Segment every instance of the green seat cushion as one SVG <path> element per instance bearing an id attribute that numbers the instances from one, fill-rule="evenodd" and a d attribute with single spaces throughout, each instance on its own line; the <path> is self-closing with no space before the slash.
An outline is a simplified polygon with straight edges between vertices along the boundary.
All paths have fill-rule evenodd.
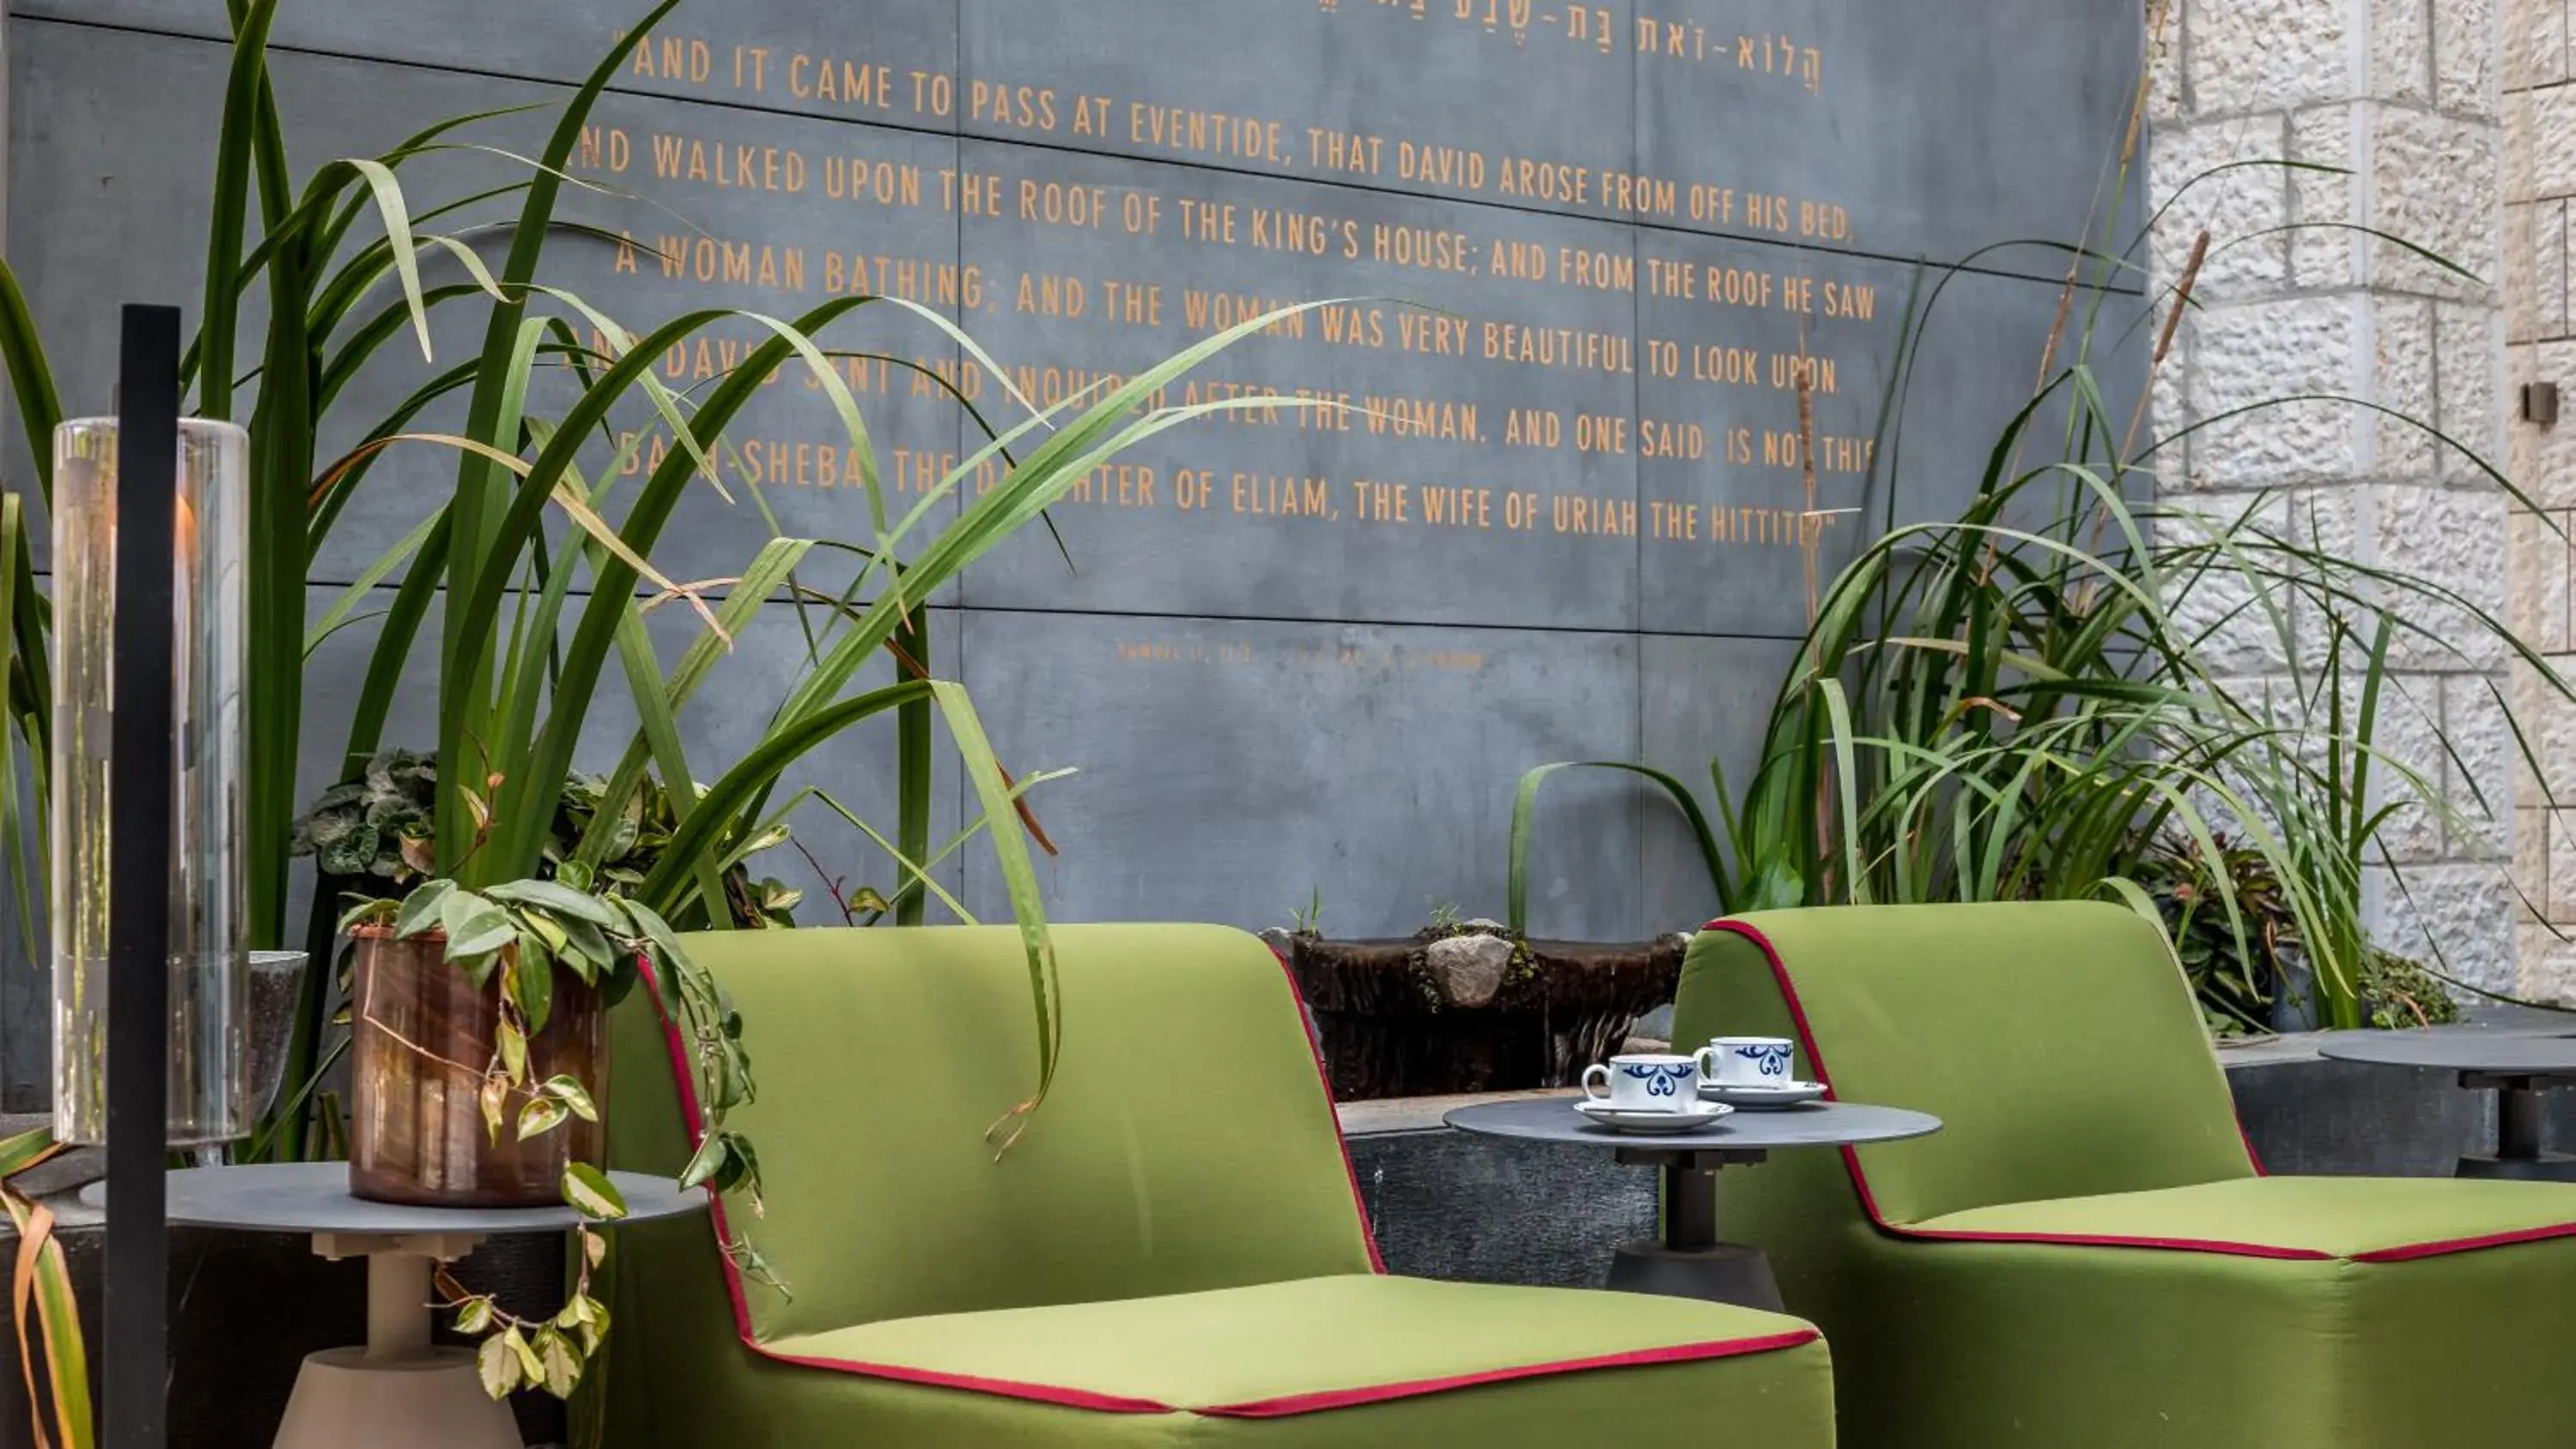
<path id="1" fill-rule="evenodd" d="M 1362 1274 L 1317 1278 L 1187 1294 L 886 1321 L 768 1341 L 764 1353 L 804 1365 L 1114 1412 L 1186 1412 L 1240 1418 L 1279 1417 L 1550 1374 L 1775 1352 L 1817 1342 L 1817 1331 L 1799 1320 L 1728 1305 L 1592 1291 L 1502 1287 Z"/>
<path id="2" fill-rule="evenodd" d="M 702 1222 L 642 1223 L 617 1235 L 616 1319 L 605 1443 L 620 1449 L 1180 1449 L 1561 1449 L 1597 1442 L 1608 1429 L 1619 1444 L 1724 1442 L 1773 1449 L 1833 1449 L 1833 1364 L 1824 1341 L 1721 1357 L 1636 1359 L 1637 1365 L 1494 1379 L 1481 1376 L 1547 1356 L 1586 1357 L 1617 1343 L 1686 1348 L 1711 1335 L 1775 1329 L 1788 1321 L 1677 1300 L 1344 1276 L 1322 1286 L 1223 1291 L 1134 1303 L 949 1315 L 800 1338 L 796 1346 L 875 1354 L 914 1366 L 907 1378 L 815 1368 L 762 1356 L 736 1342 Z M 1398 1373 L 1474 1379 L 1457 1387 L 1268 1418 L 1144 1406 L 1146 1396 L 1272 1396 L 1386 1385 Z M 1080 1374 L 1137 1402 L 1112 1411 L 1020 1396 L 994 1381 L 973 1388 L 935 1379 L 928 1365 L 978 1378 L 998 1372 Z M 1369 1319 L 1382 1310 L 1412 1335 L 1381 1364 L 1364 1355 L 1384 1343 Z M 1323 1310 L 1329 1297 L 1363 1305 L 1330 1325 L 1297 1315 Z M 1615 1334 L 1595 1300 L 1617 1305 Z M 1108 1340 L 1111 1320 L 1135 1339 Z"/>
<path id="3" fill-rule="evenodd" d="M 2392 1262 L 2576 1234 L 2576 1185 L 2512 1181 L 2338 1177 L 2241 1178 L 2178 1188 L 1995 1205 L 1897 1226 L 1905 1236 L 2190 1250 L 2266 1258 Z"/>

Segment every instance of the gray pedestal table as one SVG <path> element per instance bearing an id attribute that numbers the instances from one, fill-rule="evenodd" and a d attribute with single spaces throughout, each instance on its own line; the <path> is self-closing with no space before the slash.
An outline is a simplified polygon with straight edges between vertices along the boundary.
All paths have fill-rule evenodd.
<path id="1" fill-rule="evenodd" d="M 434 1264 L 463 1257 L 490 1235 L 569 1231 L 584 1220 L 566 1204 L 524 1209 L 440 1209 L 370 1202 L 350 1195 L 345 1162 L 208 1167 L 173 1171 L 167 1178 L 167 1219 L 178 1226 L 310 1234 L 315 1252 L 332 1260 L 361 1255 L 369 1261 L 366 1345 L 308 1354 L 275 1440 L 276 1449 L 342 1449 L 357 1442 L 383 1449 L 517 1449 L 519 1438 L 509 1410 L 482 1393 L 470 1351 L 432 1347 Z M 668 1178 L 611 1173 L 629 1213 L 596 1229 L 704 1210 L 703 1190 L 682 1191 Z M 105 1184 L 92 1184 L 79 1195 L 84 1204 L 103 1205 Z"/>
<path id="2" fill-rule="evenodd" d="M 2542 1091 L 2576 1084 L 2576 1037 L 2467 1027 L 2436 1027 L 2423 1029 L 2350 1031 L 2329 1034 L 2319 1043 L 2319 1055 L 2336 1060 L 2457 1072 L 2463 1088 L 2497 1090 L 2497 1144 L 2493 1156 L 2465 1155 L 2459 1159 L 2455 1175 L 2463 1177 L 2576 1182 L 2576 1156 L 2543 1151 L 2539 1145 Z"/>
<path id="3" fill-rule="evenodd" d="M 1451 1110 L 1443 1120 L 1456 1130 L 1483 1135 L 1613 1150 L 1620 1164 L 1660 1167 L 1663 1181 L 1663 1237 L 1620 1244 L 1605 1285 L 1611 1289 L 1728 1302 L 1777 1312 L 1785 1310 L 1766 1255 L 1758 1248 L 1718 1239 L 1715 1174 L 1721 1167 L 1760 1164 L 1773 1149 L 1844 1146 L 1925 1136 L 1941 1128 L 1938 1117 L 1897 1108 L 1827 1101 L 1768 1111 L 1738 1110 L 1707 1126 L 1678 1134 L 1627 1133 L 1594 1123 L 1575 1110 L 1572 1098 L 1551 1097 L 1476 1104 Z"/>

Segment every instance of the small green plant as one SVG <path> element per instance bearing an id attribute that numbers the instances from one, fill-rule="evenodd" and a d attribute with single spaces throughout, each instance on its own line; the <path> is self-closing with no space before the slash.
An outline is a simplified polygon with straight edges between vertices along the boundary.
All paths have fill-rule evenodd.
<path id="1" fill-rule="evenodd" d="M 295 823 L 291 854 L 311 857 L 347 901 L 398 900 L 431 874 L 435 860 L 433 813 L 438 769 L 431 756 L 392 748 L 372 756 L 357 778 L 328 788 Z M 657 776 L 648 769 L 605 828 L 605 855 L 594 874 L 602 888 L 632 893 L 659 864 L 677 826 L 676 810 Z M 748 867 L 749 858 L 789 841 L 789 828 L 782 820 L 732 848 L 720 879 L 732 926 L 791 927 L 803 893 L 773 878 L 754 879 Z M 608 795 L 608 781 L 594 774 L 574 773 L 561 792 L 540 875 L 549 879 L 574 858 L 579 842 L 592 830 Z"/>
<path id="2" fill-rule="evenodd" d="M 434 759 L 406 750 L 387 750 L 370 759 L 358 778 L 331 787 L 296 821 L 290 843 L 290 856 L 312 856 L 320 873 L 352 882 L 354 888 L 370 894 L 393 895 L 434 870 L 431 812 L 435 801 L 436 767 Z"/>
<path id="3" fill-rule="evenodd" d="M 1444 935 L 1457 933 L 1463 928 L 1464 922 L 1457 906 L 1453 903 L 1435 900 L 1430 903 L 1429 929 L 1436 934 Z"/>
<path id="4" fill-rule="evenodd" d="M 1311 889 L 1310 900 L 1306 907 L 1292 913 L 1292 930 L 1294 934 L 1304 936 L 1319 936 L 1322 911 L 1320 887 Z"/>
<path id="5" fill-rule="evenodd" d="M 2223 835 L 2214 837 L 2214 857 L 2187 838 L 2169 835 L 2158 842 L 2139 870 L 2138 883 L 2154 902 L 2212 1033 L 2222 1036 L 2262 1033 L 2274 1029 L 2273 1007 L 2283 991 L 2310 974 L 2309 956 L 2289 902 L 2266 856 Z M 2363 946 L 2358 975 L 2361 1015 L 2368 1026 L 2384 1029 L 2441 1024 L 2458 1019 L 2458 1007 L 2439 979 L 2417 961 L 2375 945 Z M 2226 907 L 2231 895 L 2238 920 L 2231 924 Z"/>

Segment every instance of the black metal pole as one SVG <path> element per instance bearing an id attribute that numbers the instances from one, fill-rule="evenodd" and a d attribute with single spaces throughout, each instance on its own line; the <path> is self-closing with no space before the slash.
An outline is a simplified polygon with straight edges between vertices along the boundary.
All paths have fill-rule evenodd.
<path id="1" fill-rule="evenodd" d="M 104 1254 L 101 1443 L 109 1449 L 162 1449 L 166 1441 L 167 1311 L 165 1172 L 169 1022 L 169 893 L 173 794 L 174 520 L 177 493 L 180 315 L 176 308 L 130 305 L 123 308 L 118 419 L 110 800 L 110 903 L 107 1044 L 107 1234 Z"/>

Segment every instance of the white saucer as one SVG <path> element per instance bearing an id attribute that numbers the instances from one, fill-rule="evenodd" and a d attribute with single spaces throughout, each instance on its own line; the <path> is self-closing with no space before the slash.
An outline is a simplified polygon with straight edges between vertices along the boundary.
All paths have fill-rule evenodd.
<path id="1" fill-rule="evenodd" d="M 1673 1134 L 1705 1128 L 1735 1110 L 1728 1104 L 1703 1101 L 1697 1111 L 1683 1113 L 1618 1108 L 1604 1102 L 1586 1100 L 1573 1103 L 1575 1110 L 1594 1122 L 1622 1131 L 1644 1134 Z"/>
<path id="2" fill-rule="evenodd" d="M 1827 1090 L 1824 1085 L 1812 1082 L 1795 1082 L 1774 1086 L 1735 1086 L 1703 1081 L 1698 1089 L 1704 1100 L 1752 1110 L 1773 1110 L 1800 1105 L 1821 1099 Z"/>

